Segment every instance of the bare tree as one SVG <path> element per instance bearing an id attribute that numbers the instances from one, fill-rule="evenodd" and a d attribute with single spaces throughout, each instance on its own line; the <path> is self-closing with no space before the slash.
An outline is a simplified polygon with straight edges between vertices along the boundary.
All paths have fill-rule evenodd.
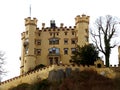
<path id="1" fill-rule="evenodd" d="M 108 15 L 104 17 L 100 17 L 96 20 L 95 25 L 95 29 L 93 30 L 92 28 L 91 31 L 92 41 L 94 42 L 98 50 L 104 54 L 105 58 L 105 63 L 108 68 L 109 66 L 109 60 L 112 47 L 113 49 L 117 44 L 118 43 L 113 43 L 112 45 L 111 41 L 114 37 L 115 35 L 116 37 L 116 30 L 117 32 L 119 22 L 117 18 L 115 17 L 113 17 L 109 15 Z"/>
<path id="2" fill-rule="evenodd" d="M 2 78 L 5 74 L 6 72 L 4 68 L 3 67 L 4 63 L 5 65 L 5 60 L 4 53 L 0 51 L 0 83 L 2 79 Z"/>

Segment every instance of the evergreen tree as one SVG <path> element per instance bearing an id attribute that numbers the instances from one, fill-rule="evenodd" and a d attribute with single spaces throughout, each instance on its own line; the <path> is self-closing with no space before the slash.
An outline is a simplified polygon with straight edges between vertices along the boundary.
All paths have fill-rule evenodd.
<path id="1" fill-rule="evenodd" d="M 71 59 L 70 62 L 77 64 L 90 65 L 94 65 L 94 61 L 95 61 L 99 58 L 98 54 L 99 54 L 97 49 L 96 48 L 93 44 L 88 44 L 90 45 L 86 45 L 82 47 L 78 46 L 77 46 L 76 50 L 73 55 L 72 57 L 71 55 Z"/>

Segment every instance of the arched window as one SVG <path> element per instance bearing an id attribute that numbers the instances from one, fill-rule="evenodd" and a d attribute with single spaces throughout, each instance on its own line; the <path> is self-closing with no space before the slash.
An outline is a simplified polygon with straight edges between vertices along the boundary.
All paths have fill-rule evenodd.
<path id="1" fill-rule="evenodd" d="M 50 37 L 49 42 L 50 45 L 59 44 L 59 39 L 57 38 L 51 38 Z"/>
<path id="2" fill-rule="evenodd" d="M 101 64 L 97 64 L 97 68 L 101 68 Z"/>
<path id="3" fill-rule="evenodd" d="M 60 52 L 59 48 L 54 47 L 49 49 L 49 54 L 55 54 L 59 55 L 60 53 Z"/>

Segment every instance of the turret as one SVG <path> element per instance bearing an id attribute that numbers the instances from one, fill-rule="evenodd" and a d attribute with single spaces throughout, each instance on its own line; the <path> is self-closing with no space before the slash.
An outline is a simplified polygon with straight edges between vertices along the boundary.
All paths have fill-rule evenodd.
<path id="1" fill-rule="evenodd" d="M 26 30 L 23 34 L 22 32 L 22 47 L 21 62 L 21 74 L 23 74 L 31 70 L 35 67 L 36 64 L 34 63 L 36 62 L 35 51 L 34 52 L 35 48 L 35 42 L 34 44 L 35 38 L 35 33 L 37 26 L 37 19 L 35 18 L 31 19 L 31 17 L 29 17 L 25 19 L 25 26 Z"/>
<path id="2" fill-rule="evenodd" d="M 76 30 L 77 34 L 76 32 L 77 40 L 78 42 L 77 43 L 78 45 L 83 46 L 84 46 L 84 45 L 89 43 L 89 16 L 87 16 L 83 14 L 82 16 L 78 16 L 80 15 L 76 16 L 75 20 Z"/>
<path id="3" fill-rule="evenodd" d="M 34 17 L 32 21 L 31 17 L 27 17 L 29 18 L 25 18 L 25 26 L 30 25 L 35 25 L 36 27 L 37 23 L 37 19 L 35 18 Z"/>

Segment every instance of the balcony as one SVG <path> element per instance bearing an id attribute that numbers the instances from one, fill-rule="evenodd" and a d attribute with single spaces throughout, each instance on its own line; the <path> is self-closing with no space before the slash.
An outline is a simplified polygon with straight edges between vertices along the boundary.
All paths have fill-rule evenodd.
<path id="1" fill-rule="evenodd" d="M 48 53 L 48 56 L 60 56 L 60 53 Z"/>

